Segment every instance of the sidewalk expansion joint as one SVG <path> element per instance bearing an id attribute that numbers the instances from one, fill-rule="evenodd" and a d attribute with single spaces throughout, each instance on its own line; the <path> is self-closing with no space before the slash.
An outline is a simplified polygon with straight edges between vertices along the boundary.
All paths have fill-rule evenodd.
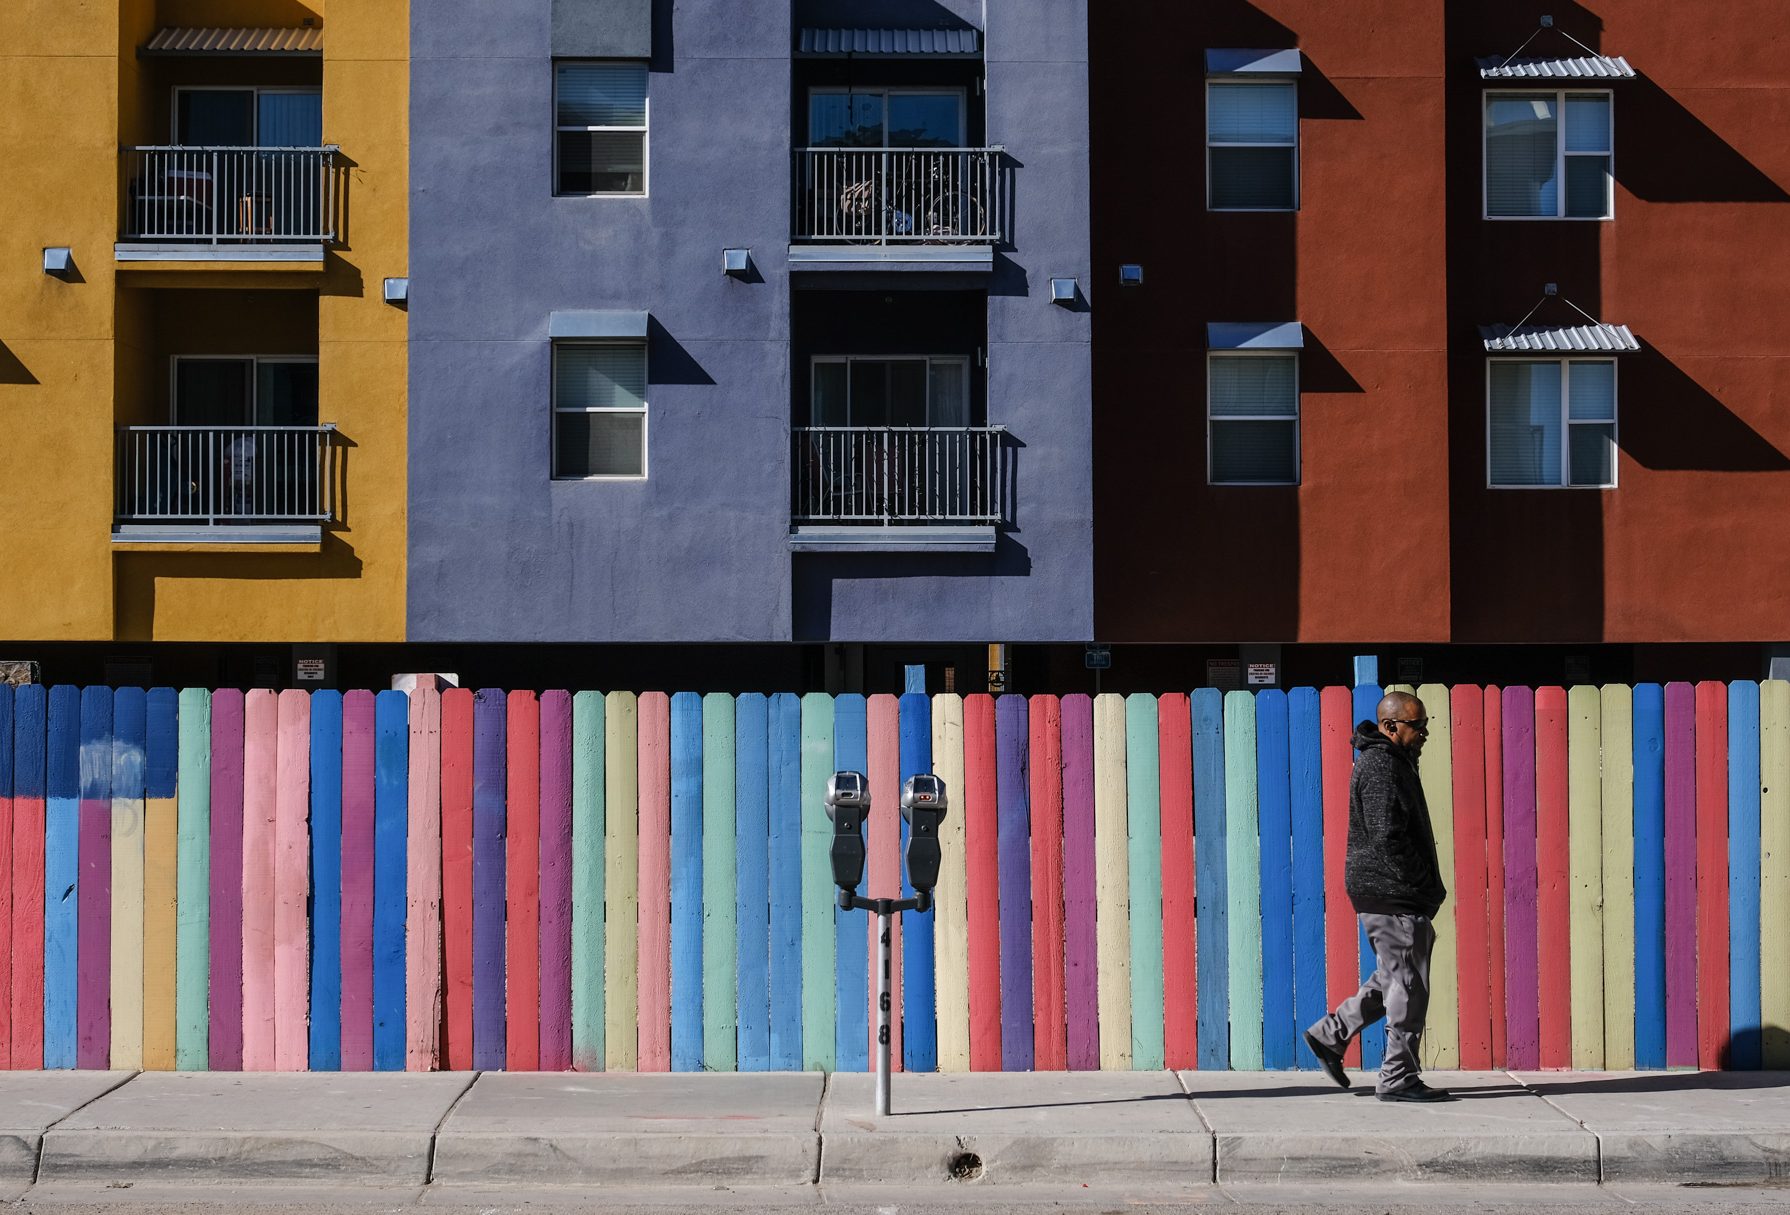
<path id="1" fill-rule="evenodd" d="M 31 1187 L 35 1187 L 39 1180 L 46 1141 L 49 1133 L 76 1114 L 87 1108 L 102 1098 L 118 1090 L 141 1074 L 141 1071 L 134 1070 L 120 1076 L 117 1082 L 69 1111 L 54 1122 L 44 1127 L 38 1138 L 37 1152 L 33 1161 Z"/>
<path id="2" fill-rule="evenodd" d="M 437 1151 L 438 1137 L 447 1120 L 483 1074 L 481 1071 L 474 1071 L 466 1084 L 449 1105 L 429 1135 L 425 1168 L 424 1187 L 430 1186 L 435 1183 L 434 1171 Z"/>
<path id="3" fill-rule="evenodd" d="M 831 1072 L 822 1072 L 822 1086 L 814 1123 L 814 1130 L 816 1142 L 816 1157 L 810 1183 L 818 1187 L 822 1178 L 825 1147 L 825 1139 L 822 1127 L 830 1091 Z"/>
<path id="4" fill-rule="evenodd" d="M 1170 1073 L 1174 1075 L 1187 1101 L 1188 1105 L 1206 1133 L 1211 1144 L 1211 1175 L 1210 1180 L 1213 1185 L 1218 1185 L 1218 1159 L 1217 1138 L 1215 1129 L 1205 1117 L 1192 1090 L 1188 1087 L 1184 1073 L 1181 1069 L 1170 1068 Z"/>
<path id="5" fill-rule="evenodd" d="M 1507 1070 L 1503 1073 L 1525 1091 L 1566 1118 L 1592 1138 L 1594 1154 L 1595 1185 L 1602 1187 L 1607 1183 L 1602 1160 L 1602 1149 L 1601 1134 L 1590 1129 L 1583 1120 L 1575 1116 L 1556 1103 L 1545 1094 L 1526 1083 L 1516 1074 Z"/>

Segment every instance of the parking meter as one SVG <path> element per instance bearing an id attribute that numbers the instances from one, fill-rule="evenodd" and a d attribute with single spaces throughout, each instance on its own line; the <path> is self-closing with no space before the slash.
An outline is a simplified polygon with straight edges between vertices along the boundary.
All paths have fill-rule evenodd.
<path id="1" fill-rule="evenodd" d="M 909 823 L 910 831 L 905 860 L 909 881 L 916 893 L 917 911 L 930 910 L 932 892 L 937 883 L 941 859 L 938 828 L 947 811 L 947 798 L 944 782 L 933 774 L 915 774 L 904 783 L 900 805 L 903 818 Z"/>
<path id="2" fill-rule="evenodd" d="M 841 771 L 829 776 L 825 798 L 826 813 L 835 826 L 830 856 L 836 885 L 848 896 L 862 883 L 865 860 L 864 822 L 870 806 L 869 788 L 865 775 L 854 771 Z M 841 906 L 850 909 L 850 903 L 842 896 Z"/>

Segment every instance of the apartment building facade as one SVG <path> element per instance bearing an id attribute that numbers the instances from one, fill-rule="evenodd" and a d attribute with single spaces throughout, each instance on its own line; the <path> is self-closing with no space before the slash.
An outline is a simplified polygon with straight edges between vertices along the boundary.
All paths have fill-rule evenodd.
<path id="1" fill-rule="evenodd" d="M 1784 258 L 1790 165 L 1781 139 L 1790 75 L 1758 35 L 1782 17 L 1765 1 L 1691 7 L 1650 0 L 1459 4 L 1214 0 L 1199 4 L 1092 10 L 1096 277 L 1115 282 L 1126 264 L 1141 284 L 1106 292 L 1096 329 L 1096 617 L 1102 641 L 1177 646 L 1228 642 L 1285 659 L 1297 678 L 1304 651 L 1332 667 L 1349 651 L 1408 654 L 1441 678 L 1623 679 L 1714 663 L 1755 678 L 1786 633 L 1780 604 L 1790 562 L 1776 540 L 1790 499 L 1786 348 L 1772 321 L 1790 309 Z M 1138 476 L 1167 450 L 1187 476 Z M 1140 117 L 1175 112 L 1167 128 Z"/>
<path id="2" fill-rule="evenodd" d="M 919 0 L 653 4 L 645 0 L 529 0 L 497 16 L 468 0 L 450 0 L 413 13 L 409 638 L 416 642 L 680 643 L 1079 642 L 1092 637 L 1090 313 L 1085 5 L 1078 0 Z"/>
<path id="3" fill-rule="evenodd" d="M 406 277 L 406 4 L 399 0 L 338 5 L 325 28 L 324 0 L 110 0 L 80 5 L 17 3 L 0 15 L 0 54 L 13 89 L 2 128 L 15 171 L 0 197 L 5 269 L 0 274 L 0 396 L 8 405 L 7 475 L 0 482 L 7 580 L 0 588 L 0 633 L 22 642 L 398 641 L 403 634 L 406 319 L 384 285 Z"/>

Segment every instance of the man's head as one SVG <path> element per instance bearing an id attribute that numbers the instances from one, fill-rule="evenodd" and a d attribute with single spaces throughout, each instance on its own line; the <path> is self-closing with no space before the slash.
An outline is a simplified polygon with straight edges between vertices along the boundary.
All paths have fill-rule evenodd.
<path id="1" fill-rule="evenodd" d="M 1413 755 L 1419 754 L 1427 740 L 1429 721 L 1422 701 L 1410 693 L 1395 691 L 1384 696 L 1377 707 L 1377 719 L 1380 732 L 1392 741 L 1409 749 Z"/>

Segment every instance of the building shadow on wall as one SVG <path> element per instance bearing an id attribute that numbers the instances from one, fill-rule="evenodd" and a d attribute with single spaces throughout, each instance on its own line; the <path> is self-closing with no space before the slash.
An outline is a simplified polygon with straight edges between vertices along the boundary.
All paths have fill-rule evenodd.
<path id="1" fill-rule="evenodd" d="M 1618 446 L 1644 467 L 1655 470 L 1727 472 L 1772 472 L 1790 469 L 1790 458 L 1643 338 L 1640 352 L 1623 358 L 1620 365 L 1622 409 L 1618 430 Z"/>
<path id="2" fill-rule="evenodd" d="M 0 341 L 0 384 L 27 386 L 36 385 L 41 382 L 17 356 L 6 343 Z"/>
<path id="3" fill-rule="evenodd" d="M 1624 188 L 1645 201 L 1663 203 L 1790 203 L 1790 194 L 1644 73 L 1646 64 L 1640 64 L 1635 79 L 1616 84 L 1616 117 L 1615 178 Z"/>
<path id="4" fill-rule="evenodd" d="M 843 584 L 869 595 L 863 588 L 882 581 L 922 579 L 947 585 L 939 594 L 940 602 L 951 602 L 952 593 L 947 586 L 953 578 L 1030 577 L 1034 566 L 1027 547 L 1015 536 L 1003 530 L 998 535 L 993 553 L 928 554 L 922 553 L 811 553 L 794 555 L 794 560 L 809 563 L 811 568 L 793 581 L 792 639 L 797 642 L 855 642 L 863 639 L 834 635 L 836 589 Z"/>
<path id="5" fill-rule="evenodd" d="M 685 385 L 712 386 L 717 382 L 696 359 L 665 327 L 656 317 L 649 317 L 647 329 L 649 383 L 660 385 Z"/>

